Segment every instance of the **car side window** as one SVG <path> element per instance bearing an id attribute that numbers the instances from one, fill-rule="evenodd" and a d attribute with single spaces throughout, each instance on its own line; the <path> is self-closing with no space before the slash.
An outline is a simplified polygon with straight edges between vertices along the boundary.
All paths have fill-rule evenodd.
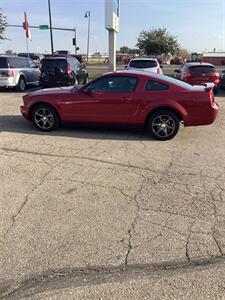
<path id="1" fill-rule="evenodd" d="M 169 88 L 169 86 L 160 82 L 152 80 L 148 81 L 148 82 L 146 86 L 146 90 L 149 91 L 159 91 L 168 90 Z"/>
<path id="2" fill-rule="evenodd" d="M 180 73 L 182 73 L 184 69 L 184 65 L 181 65 L 180 70 L 179 68 Z"/>
<path id="3" fill-rule="evenodd" d="M 136 88 L 137 82 L 138 82 L 137 78 L 128 76 L 114 76 L 110 77 L 111 76 L 103 78 L 102 78 L 98 80 L 91 84 L 92 90 L 95 92 L 134 92 Z"/>
<path id="4" fill-rule="evenodd" d="M 36 66 L 33 61 L 32 59 L 28 59 L 28 63 L 30 68 L 36 68 Z"/>

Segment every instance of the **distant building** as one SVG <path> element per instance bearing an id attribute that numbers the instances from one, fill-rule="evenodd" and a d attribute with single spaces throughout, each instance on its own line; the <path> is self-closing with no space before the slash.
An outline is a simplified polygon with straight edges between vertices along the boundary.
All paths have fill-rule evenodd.
<path id="1" fill-rule="evenodd" d="M 204 52 L 202 58 L 204 62 L 206 62 L 210 63 L 214 65 L 225 65 L 225 52 Z"/>

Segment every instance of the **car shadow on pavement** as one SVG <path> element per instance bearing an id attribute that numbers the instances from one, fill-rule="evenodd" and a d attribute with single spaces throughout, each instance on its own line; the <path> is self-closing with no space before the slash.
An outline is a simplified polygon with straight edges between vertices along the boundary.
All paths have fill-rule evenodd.
<path id="1" fill-rule="evenodd" d="M 22 94 L 28 94 L 41 89 L 43 88 L 39 86 L 29 86 L 29 87 L 24 90 L 26 91 L 20 92 L 21 91 L 16 91 L 16 89 L 14 88 L 4 88 L 0 87 L 0 93 L 8 93 L 8 94 L 10 93 L 15 94 L 13 93 Z"/>
<path id="2" fill-rule="evenodd" d="M 215 97 L 225 97 L 225 90 L 219 89 L 217 96 L 216 94 Z"/>
<path id="3" fill-rule="evenodd" d="M 2 115 L 0 118 L 0 132 L 18 133 L 45 136 L 54 136 L 76 138 L 85 139 L 120 140 L 135 140 L 139 141 L 146 140 L 153 140 L 153 139 L 144 128 L 131 126 L 113 126 L 82 124 L 71 124 L 65 125 L 54 131 L 50 132 L 42 132 L 36 129 L 32 123 L 23 119 L 23 117 L 18 115 Z"/>

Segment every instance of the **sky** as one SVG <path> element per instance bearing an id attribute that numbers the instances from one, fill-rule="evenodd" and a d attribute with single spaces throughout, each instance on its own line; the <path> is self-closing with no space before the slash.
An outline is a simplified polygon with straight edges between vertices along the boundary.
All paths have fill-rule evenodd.
<path id="1" fill-rule="evenodd" d="M 117 35 L 117 49 L 124 45 L 132 48 L 136 46 L 138 36 L 141 31 L 161 27 L 165 27 L 171 33 L 177 36 L 178 41 L 182 47 L 191 51 L 213 51 L 214 47 L 218 51 L 225 51 L 225 0 L 120 0 L 120 31 Z M 108 46 L 108 34 L 105 28 L 105 0 L 51 0 L 52 12 L 52 20 L 53 26 L 58 27 L 77 28 L 77 43 L 80 48 L 80 53 L 86 53 L 88 24 L 87 20 L 84 16 L 86 11 L 91 11 L 90 53 L 99 52 L 107 52 Z M 0 0 L 0 6 L 7 17 L 7 24 L 22 25 L 24 11 L 26 11 L 30 25 L 35 25 L 48 24 L 48 0 Z M 7 41 L 0 42 L 0 53 L 10 49 L 16 52 L 26 52 L 25 32 L 21 29 L 15 28 L 8 28 L 6 32 Z M 43 53 L 50 52 L 50 37 L 48 30 L 31 29 L 32 41 L 29 43 L 30 51 Z M 73 52 L 72 40 L 73 32 L 54 31 L 54 50 L 67 49 Z"/>

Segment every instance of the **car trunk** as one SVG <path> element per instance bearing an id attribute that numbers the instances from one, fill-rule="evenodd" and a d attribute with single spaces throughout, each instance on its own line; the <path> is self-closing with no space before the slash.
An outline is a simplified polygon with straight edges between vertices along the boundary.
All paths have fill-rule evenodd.
<path id="1" fill-rule="evenodd" d="M 189 70 L 190 74 L 188 82 L 191 84 L 195 85 L 196 84 L 203 84 L 208 82 L 212 82 L 216 84 L 218 84 L 219 76 L 218 71 L 217 73 L 215 67 L 211 66 L 192 66 L 194 67 L 190 67 Z"/>

